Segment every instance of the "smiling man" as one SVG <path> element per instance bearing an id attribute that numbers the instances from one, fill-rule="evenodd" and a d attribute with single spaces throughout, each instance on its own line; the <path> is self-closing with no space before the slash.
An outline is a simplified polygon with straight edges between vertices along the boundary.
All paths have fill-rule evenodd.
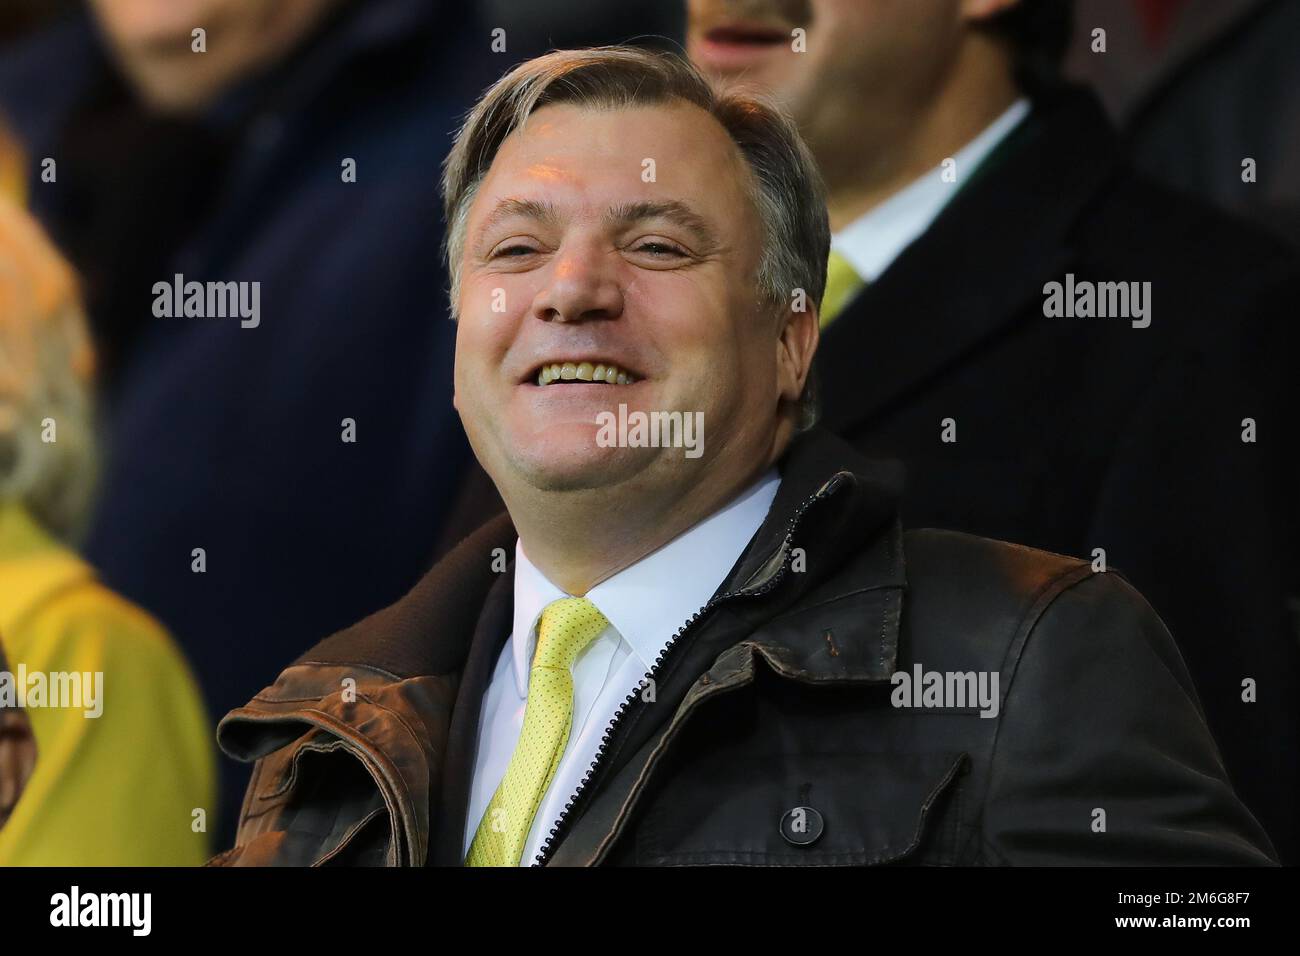
<path id="1" fill-rule="evenodd" d="M 475 451 L 510 512 L 470 536 L 399 602 L 322 641 L 219 729 L 226 752 L 257 763 L 234 846 L 216 864 L 530 865 L 1136 863 L 1270 863 L 1270 843 L 1232 792 L 1182 662 L 1159 618 L 1120 577 L 1059 556 L 949 532 L 901 532 L 888 474 L 811 424 L 809 378 L 830 238 L 821 183 L 792 122 L 760 99 L 717 93 L 683 60 L 629 48 L 552 53 L 519 66 L 489 90 L 467 120 L 447 161 L 444 188 L 457 338 L 455 401 Z M 708 437 L 696 458 L 679 446 L 600 442 L 598 420 L 622 405 L 631 413 L 702 414 Z"/>

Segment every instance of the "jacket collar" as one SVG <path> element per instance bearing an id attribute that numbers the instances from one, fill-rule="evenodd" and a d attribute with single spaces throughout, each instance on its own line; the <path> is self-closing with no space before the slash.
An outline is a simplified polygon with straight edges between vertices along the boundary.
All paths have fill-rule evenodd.
<path id="1" fill-rule="evenodd" d="M 772 467 L 727 504 L 649 554 L 590 588 L 585 596 L 594 603 L 645 670 L 649 670 L 664 645 L 680 623 L 707 602 L 764 520 L 780 482 L 779 471 Z M 569 596 L 532 563 L 520 543 L 516 548 L 513 585 L 514 599 L 512 672 L 519 697 L 526 696 L 530 664 L 536 644 L 535 624 L 543 610 L 553 601 Z"/>
<path id="2" fill-rule="evenodd" d="M 604 740 L 604 759 L 542 850 L 546 865 L 594 865 L 604 857 L 658 759 L 704 698 L 753 683 L 761 666 L 778 677 L 804 686 L 885 683 L 896 668 L 905 582 L 901 529 L 895 509 L 898 468 L 867 463 L 842 441 L 819 429 L 797 438 L 782 466 L 783 482 L 767 520 L 729 578 L 702 613 L 678 635 L 667 657 L 655 663 L 656 706 L 635 708 Z"/>
<path id="3" fill-rule="evenodd" d="M 816 360 L 822 376 L 826 427 L 841 433 L 862 424 L 993 337 L 1010 330 L 1047 279 L 1062 276 L 1071 258 L 1072 229 L 1091 201 L 1121 167 L 1116 134 L 1095 97 L 1083 89 L 1065 88 L 1043 95 L 995 168 L 984 170 L 953 198 L 929 229 L 896 259 L 880 278 L 855 298 L 827 331 Z"/>
<path id="4" fill-rule="evenodd" d="M 819 427 L 797 436 L 780 464 L 782 480 L 766 519 L 718 591 L 718 596 L 743 594 L 762 598 L 748 613 L 764 620 L 830 583 L 860 591 L 906 586 L 896 508 L 901 471 L 894 464 L 869 462 L 839 438 Z M 517 535 L 508 515 L 501 514 L 459 544 L 398 602 L 323 640 L 294 663 L 363 663 L 399 678 L 457 673 L 462 669 L 489 589 L 500 579 L 498 556 L 511 555 Z M 896 639 L 897 621 L 885 628 L 882 640 Z M 851 581 L 841 578 L 846 569 L 852 572 Z M 512 577 L 513 558 L 505 573 Z M 786 640 L 801 642 L 793 632 Z"/>
<path id="5" fill-rule="evenodd" d="M 891 559 L 888 553 L 901 550 L 901 532 L 897 520 L 897 504 L 902 482 L 902 468 L 896 461 L 871 461 L 821 426 L 796 437 L 781 464 L 782 480 L 769 514 L 719 593 L 772 589 L 771 596 L 778 606 L 790 606 L 824 585 L 847 569 L 854 568 L 853 580 L 845 583 L 857 590 L 906 586 L 902 564 Z M 769 603 L 764 606 L 764 615 L 776 609 Z"/>
<path id="6" fill-rule="evenodd" d="M 325 639 L 283 672 L 273 685 L 220 721 L 217 740 L 228 754 L 247 761 L 267 755 L 308 734 L 326 733 L 353 742 L 406 793 L 401 859 L 423 866 L 428 851 L 434 863 L 458 863 L 481 700 L 511 619 L 510 572 L 492 558 L 506 555 L 516 535 L 507 515 L 500 515 L 461 543 L 398 602 Z M 782 479 L 768 516 L 705 611 L 673 667 L 663 670 L 655 713 L 672 719 L 644 720 L 631 727 L 607 762 L 607 773 L 639 769 L 647 741 L 670 733 L 696 701 L 719 688 L 752 680 L 755 658 L 762 657 L 777 675 L 805 683 L 882 682 L 895 670 L 904 578 L 901 531 L 895 508 L 898 469 L 867 463 L 843 441 L 818 428 L 797 437 L 781 464 Z M 596 811 L 579 819 L 584 829 L 560 845 L 570 856 L 605 847 L 605 812 L 624 805 L 625 786 L 605 787 Z M 359 692 L 349 701 L 341 688 L 351 676 Z"/>
<path id="7" fill-rule="evenodd" d="M 648 754 L 658 751 L 703 696 L 751 682 L 760 656 L 778 676 L 810 684 L 886 681 L 895 668 L 904 581 L 900 529 L 895 511 L 897 468 L 868 464 L 839 439 L 819 429 L 796 438 L 780 466 L 782 478 L 766 518 L 718 591 L 684 626 L 653 666 L 658 706 L 624 721 L 603 743 L 604 760 L 586 796 L 591 803 L 560 826 L 573 828 L 566 836 L 555 831 L 542 853 L 561 865 L 586 865 L 600 858 L 631 796 L 628 785 L 645 770 Z M 474 744 L 487 680 L 505 637 L 504 587 L 498 585 L 495 602 L 489 595 L 467 662 L 448 742 L 436 839 L 430 850 L 434 865 L 460 864 Z M 499 623 L 484 630 L 481 622 L 495 618 Z"/>

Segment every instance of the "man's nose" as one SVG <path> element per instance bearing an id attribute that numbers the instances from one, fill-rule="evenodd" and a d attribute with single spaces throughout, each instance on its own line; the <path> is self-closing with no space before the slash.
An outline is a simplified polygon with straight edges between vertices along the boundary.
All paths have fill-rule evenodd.
<path id="1" fill-rule="evenodd" d="M 617 274 L 617 265 L 608 253 L 592 246 L 563 251 L 554 264 L 550 280 L 534 299 L 533 315 L 544 321 L 559 321 L 570 322 L 594 319 L 611 319 L 621 316 L 624 304 L 622 284 Z"/>

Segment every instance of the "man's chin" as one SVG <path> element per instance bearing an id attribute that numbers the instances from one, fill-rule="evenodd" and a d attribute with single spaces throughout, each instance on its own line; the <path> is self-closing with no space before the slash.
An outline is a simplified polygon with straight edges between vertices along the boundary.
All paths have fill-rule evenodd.
<path id="1" fill-rule="evenodd" d="M 585 439 L 564 440 L 557 437 L 525 449 L 517 448 L 513 457 L 516 471 L 529 486 L 542 491 L 580 491 L 615 486 L 644 471 L 657 448 L 600 447 L 596 444 L 594 428 Z"/>

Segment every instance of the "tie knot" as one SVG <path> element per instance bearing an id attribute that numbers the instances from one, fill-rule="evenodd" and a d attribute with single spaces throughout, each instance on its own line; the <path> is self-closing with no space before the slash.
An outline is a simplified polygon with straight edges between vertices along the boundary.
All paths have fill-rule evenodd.
<path id="1" fill-rule="evenodd" d="M 604 615 L 587 598 L 563 598 L 550 603 L 542 612 L 537 627 L 537 644 L 532 666 L 569 669 L 583 649 L 602 632 L 608 623 Z"/>

